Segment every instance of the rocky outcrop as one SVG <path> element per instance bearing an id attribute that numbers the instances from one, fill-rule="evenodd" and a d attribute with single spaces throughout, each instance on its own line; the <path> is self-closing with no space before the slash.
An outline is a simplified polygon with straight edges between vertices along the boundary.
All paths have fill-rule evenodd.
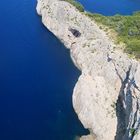
<path id="1" fill-rule="evenodd" d="M 75 65 L 80 69 L 82 73 L 74 89 L 73 98 L 73 104 L 74 108 L 85 128 L 88 128 L 90 131 L 90 135 L 81 137 L 81 140 L 140 140 L 140 97 L 140 63 L 137 61 L 128 57 L 127 55 L 123 53 L 119 46 L 115 45 L 111 39 L 107 36 L 105 32 L 98 27 L 95 22 L 86 17 L 84 13 L 80 13 L 75 7 L 68 3 L 64 1 L 60 0 L 38 0 L 37 10 L 38 14 L 42 16 L 42 21 L 45 26 L 56 36 L 63 42 L 66 47 L 70 49 L 72 59 Z"/>

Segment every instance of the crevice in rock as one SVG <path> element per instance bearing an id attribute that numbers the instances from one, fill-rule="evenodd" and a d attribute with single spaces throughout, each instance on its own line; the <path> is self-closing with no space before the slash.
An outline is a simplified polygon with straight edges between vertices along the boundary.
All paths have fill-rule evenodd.
<path id="1" fill-rule="evenodd" d="M 121 81 L 122 84 L 120 90 L 116 106 L 117 123 L 117 128 L 115 140 L 133 140 L 136 133 L 140 126 L 140 118 L 138 121 L 139 111 L 139 99 L 137 95 L 132 95 L 132 93 L 135 93 L 135 89 L 139 91 L 140 91 L 138 86 L 136 84 L 134 78 L 133 74 L 132 76 L 131 73 L 132 65 L 130 65 L 127 72 L 126 71 L 126 76 L 124 80 L 123 80 L 118 71 L 114 62 L 113 62 L 115 69 L 116 73 Z M 134 103 L 135 105 L 135 106 L 133 105 Z"/>
<path id="2" fill-rule="evenodd" d="M 126 76 L 124 80 L 123 79 L 119 73 L 114 62 L 113 63 L 113 64 L 115 68 L 116 73 L 121 81 L 122 84 L 120 90 L 118 98 L 116 105 L 116 109 L 117 121 L 117 129 L 116 133 L 115 140 L 122 140 L 126 132 L 127 128 L 127 123 L 129 119 L 130 114 L 127 114 L 129 116 L 126 116 L 126 111 L 126 110 L 130 110 L 132 107 L 132 102 L 131 89 L 130 91 L 131 86 L 130 82 L 131 80 L 129 79 L 130 75 L 131 69 L 132 66 L 130 64 L 130 68 L 129 66 L 127 73 L 126 71 Z M 129 105 L 126 105 L 126 100 L 129 100 Z"/>

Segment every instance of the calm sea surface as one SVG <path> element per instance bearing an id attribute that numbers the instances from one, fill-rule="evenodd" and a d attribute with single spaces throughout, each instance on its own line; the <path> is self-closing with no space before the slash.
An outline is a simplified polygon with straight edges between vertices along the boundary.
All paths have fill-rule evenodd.
<path id="1" fill-rule="evenodd" d="M 41 18 L 36 14 L 36 0 L 1 0 L 0 9 L 0 140 L 73 140 L 77 135 L 81 135 L 89 133 L 83 128 L 72 107 L 72 92 L 75 84 L 80 74 L 80 73 L 71 61 L 68 50 L 60 43 L 58 39 L 43 26 L 41 22 Z M 98 1 L 90 0 L 81 0 L 87 10 L 102 13 L 106 15 L 111 15 L 116 13 L 129 14 L 136 10 L 140 10 L 140 1 L 136 0 L 111 0 Z"/>
<path id="2" fill-rule="evenodd" d="M 70 58 L 69 52 L 43 25 L 41 22 L 41 18 L 36 14 L 36 0 L 1 0 L 0 9 L 0 140 L 73 140 L 76 135 L 81 135 L 87 133 L 78 119 L 72 107 L 72 92 L 75 84 L 80 74 L 80 73 L 73 64 Z"/>
<path id="3" fill-rule="evenodd" d="M 105 15 L 113 15 L 118 14 L 129 15 L 133 13 L 135 11 L 136 11 L 140 10 L 140 0 L 78 0 L 79 2 L 83 4 L 83 5 L 87 11 L 99 13 Z"/>

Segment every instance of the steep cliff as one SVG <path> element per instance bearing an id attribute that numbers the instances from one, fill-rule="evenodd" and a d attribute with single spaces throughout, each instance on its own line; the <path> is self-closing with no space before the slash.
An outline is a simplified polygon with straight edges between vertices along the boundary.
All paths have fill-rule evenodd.
<path id="1" fill-rule="evenodd" d="M 95 22 L 90 20 L 85 14 L 80 12 L 73 6 L 69 3 L 62 0 L 38 0 L 37 10 L 38 14 L 42 16 L 42 22 L 54 35 L 58 37 L 71 52 L 71 57 L 75 65 L 80 69 L 82 73 L 74 89 L 73 96 L 73 104 L 74 108 L 85 128 L 88 128 L 90 131 L 90 135 L 81 137 L 81 140 L 136 140 L 140 140 L 140 97 L 140 63 L 137 61 L 128 57 L 120 48 L 120 47 L 113 43 L 113 41 L 107 36 L 105 32 L 98 27 Z"/>

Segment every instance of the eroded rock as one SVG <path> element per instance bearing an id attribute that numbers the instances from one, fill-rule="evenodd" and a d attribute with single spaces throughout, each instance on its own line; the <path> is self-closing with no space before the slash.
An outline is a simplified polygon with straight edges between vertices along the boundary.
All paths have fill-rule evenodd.
<path id="1" fill-rule="evenodd" d="M 92 21 L 87 17 L 79 12 L 75 7 L 68 3 L 64 1 L 54 0 L 38 0 L 37 10 L 39 15 L 41 15 L 43 24 L 56 36 L 63 42 L 66 47 L 70 49 L 72 59 L 75 65 L 81 70 L 82 74 L 79 78 L 74 89 L 73 98 L 73 104 L 74 108 L 85 128 L 88 128 L 92 134 L 89 136 L 83 136 L 81 140 L 134 140 L 140 140 L 140 63 L 137 61 L 128 57 L 120 48 L 120 46 L 115 45 L 112 40 L 108 37 L 104 31 L 99 28 L 94 21 Z M 70 32 L 69 27 L 72 27 L 72 32 Z"/>

